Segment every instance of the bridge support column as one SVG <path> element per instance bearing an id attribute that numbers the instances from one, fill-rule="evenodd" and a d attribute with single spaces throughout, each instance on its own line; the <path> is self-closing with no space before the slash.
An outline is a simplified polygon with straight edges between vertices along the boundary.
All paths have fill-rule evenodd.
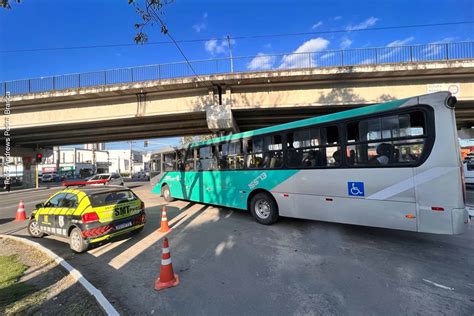
<path id="1" fill-rule="evenodd" d="M 474 128 L 462 128 L 458 130 L 458 137 L 461 139 L 474 139 Z"/>
<path id="2" fill-rule="evenodd" d="M 38 166 L 35 162 L 35 157 L 22 157 L 23 166 L 22 187 L 25 188 L 35 188 L 36 186 L 36 170 Z"/>
<path id="3" fill-rule="evenodd" d="M 230 132 L 235 133 L 239 132 L 238 126 L 233 116 L 231 105 L 231 89 L 219 86 L 217 90 L 217 95 L 212 91 L 210 94 L 213 101 L 212 105 L 206 107 L 206 118 L 208 127 L 211 131 L 216 132 Z"/>

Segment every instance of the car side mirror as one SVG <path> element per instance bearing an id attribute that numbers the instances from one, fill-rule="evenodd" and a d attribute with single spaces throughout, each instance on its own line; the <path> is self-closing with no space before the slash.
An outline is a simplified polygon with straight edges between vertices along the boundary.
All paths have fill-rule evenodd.
<path id="1" fill-rule="evenodd" d="M 38 209 L 44 207 L 44 203 L 39 203 L 35 205 L 35 208 Z"/>

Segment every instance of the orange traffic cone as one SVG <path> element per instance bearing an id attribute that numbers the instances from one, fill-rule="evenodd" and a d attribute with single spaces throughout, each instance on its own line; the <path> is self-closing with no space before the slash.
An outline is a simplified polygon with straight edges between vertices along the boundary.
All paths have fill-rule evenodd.
<path id="1" fill-rule="evenodd" d="M 163 205 L 162 211 L 161 222 L 161 226 L 159 230 L 159 232 L 169 232 L 170 230 L 170 226 L 169 228 L 168 221 L 166 211 L 165 205 L 164 207 Z"/>
<path id="2" fill-rule="evenodd" d="M 18 210 L 17 208 L 16 216 L 15 220 L 17 221 L 21 221 L 26 220 L 26 216 L 24 208 L 24 204 L 22 200 L 19 203 Z"/>
<path id="3" fill-rule="evenodd" d="M 155 280 L 155 290 L 159 291 L 160 290 L 176 286 L 180 283 L 178 274 L 174 274 L 172 264 L 171 256 L 169 248 L 168 239 L 165 237 L 164 239 L 162 253 L 162 257 L 160 269 L 160 273 L 159 277 Z"/>

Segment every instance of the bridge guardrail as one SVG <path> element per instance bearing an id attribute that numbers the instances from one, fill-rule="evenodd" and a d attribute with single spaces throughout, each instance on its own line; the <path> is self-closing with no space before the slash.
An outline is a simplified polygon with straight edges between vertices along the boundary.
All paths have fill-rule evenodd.
<path id="1" fill-rule="evenodd" d="M 453 43 L 438 43 L 418 45 L 368 48 L 363 48 L 344 50 L 332 50 L 317 52 L 278 54 L 260 54 L 256 56 L 225 58 L 191 61 L 192 68 L 199 75 L 208 75 L 238 72 L 246 72 L 300 68 L 337 67 L 363 65 L 373 65 L 435 61 L 469 59 L 474 59 L 474 42 L 457 42 Z M 78 88 L 116 84 L 168 79 L 184 77 L 193 77 L 194 73 L 186 62 L 178 62 L 108 70 L 92 72 L 61 75 L 29 79 L 9 81 L 0 83 L 0 95 L 6 95 L 7 91 L 12 95 L 44 92 Z"/>

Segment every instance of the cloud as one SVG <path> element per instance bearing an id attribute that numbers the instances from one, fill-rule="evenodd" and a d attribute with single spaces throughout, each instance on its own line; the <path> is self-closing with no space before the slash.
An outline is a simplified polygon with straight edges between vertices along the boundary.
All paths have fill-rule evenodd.
<path id="1" fill-rule="evenodd" d="M 352 45 L 353 41 L 350 39 L 346 37 L 343 37 L 340 43 L 340 48 L 342 49 L 346 49 L 350 47 Z"/>
<path id="2" fill-rule="evenodd" d="M 327 53 L 322 55 L 320 58 L 321 60 L 325 60 L 332 57 L 336 55 L 334 52 L 330 52 L 332 53 Z"/>
<path id="3" fill-rule="evenodd" d="M 198 33 L 207 28 L 207 23 L 203 22 L 199 23 L 193 25 L 193 29 Z"/>
<path id="4" fill-rule="evenodd" d="M 447 37 L 445 38 L 444 38 L 440 40 L 433 42 L 434 44 L 449 43 L 454 41 L 458 38 L 456 37 Z"/>
<path id="5" fill-rule="evenodd" d="M 270 69 L 272 68 L 274 63 L 275 63 L 275 56 L 270 56 L 263 53 L 258 53 L 256 57 L 251 60 L 247 65 L 247 69 L 252 70 L 261 70 Z"/>
<path id="6" fill-rule="evenodd" d="M 377 57 L 377 61 L 373 58 L 369 58 L 362 61 L 361 64 L 372 64 L 376 62 L 385 62 L 390 58 L 403 51 L 403 47 L 399 47 L 406 45 L 411 42 L 416 38 L 412 36 L 409 37 L 404 39 L 398 40 L 393 41 L 387 44 L 385 49 L 382 50 L 383 53 L 380 53 Z M 396 56 L 395 58 L 394 57 L 395 61 L 397 60 Z M 402 54 L 398 56 L 402 56 L 404 54 Z"/>
<path id="7" fill-rule="evenodd" d="M 313 55 L 310 60 L 307 54 L 302 53 L 318 52 L 323 50 L 327 48 L 330 42 L 323 38 L 319 37 L 317 38 L 311 39 L 305 42 L 296 49 L 293 53 L 288 55 L 284 55 L 281 61 L 279 68 L 297 68 L 301 67 L 316 66 Z M 308 59 L 312 64 L 308 64 Z"/>
<path id="8" fill-rule="evenodd" d="M 201 21 L 197 23 L 192 26 L 194 30 L 198 33 L 199 33 L 207 28 L 208 23 L 207 22 L 208 14 L 207 12 L 203 14 L 203 17 Z"/>
<path id="9" fill-rule="evenodd" d="M 425 48 L 421 50 L 421 55 L 425 58 L 429 58 L 435 56 L 439 56 L 439 58 L 442 58 L 442 56 L 445 52 L 445 50 L 444 45 L 435 45 L 438 44 L 444 44 L 452 42 L 456 40 L 456 37 L 447 37 L 440 40 L 431 43 L 427 45 L 426 46 Z M 429 45 L 432 44 L 434 45 Z"/>
<path id="10" fill-rule="evenodd" d="M 320 22 L 315 23 L 312 27 L 313 30 L 321 26 L 322 24 L 323 26 L 323 22 L 322 21 L 318 21 Z"/>
<path id="11" fill-rule="evenodd" d="M 402 46 L 406 45 L 416 39 L 412 36 L 409 37 L 404 39 L 398 40 L 393 41 L 388 44 L 387 43 L 387 47 L 391 47 Z"/>
<path id="12" fill-rule="evenodd" d="M 342 19 L 342 16 L 336 16 L 332 19 L 335 21 Z"/>
<path id="13" fill-rule="evenodd" d="M 209 40 L 204 43 L 205 49 L 208 52 L 213 56 L 219 54 L 226 53 L 228 50 L 228 44 L 227 40 L 222 40 L 220 41 L 216 39 L 213 39 Z M 231 45 L 235 45 L 235 40 L 231 39 L 230 40 Z"/>
<path id="14" fill-rule="evenodd" d="M 350 31 L 366 29 L 376 24 L 379 19 L 374 17 L 369 17 L 369 18 L 362 22 L 358 24 L 354 25 L 348 25 L 346 28 L 346 30 Z"/>

